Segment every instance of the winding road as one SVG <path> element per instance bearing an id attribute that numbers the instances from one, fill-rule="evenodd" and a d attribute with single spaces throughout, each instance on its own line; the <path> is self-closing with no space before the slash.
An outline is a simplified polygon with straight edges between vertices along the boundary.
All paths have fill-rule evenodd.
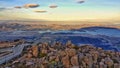
<path id="1" fill-rule="evenodd" d="M 9 61 L 14 58 L 20 55 L 22 52 L 24 48 L 25 47 L 31 45 L 29 44 L 20 44 L 22 45 L 17 45 L 17 46 L 13 48 L 13 52 L 7 55 L 0 57 L 0 64 L 2 64 Z"/>

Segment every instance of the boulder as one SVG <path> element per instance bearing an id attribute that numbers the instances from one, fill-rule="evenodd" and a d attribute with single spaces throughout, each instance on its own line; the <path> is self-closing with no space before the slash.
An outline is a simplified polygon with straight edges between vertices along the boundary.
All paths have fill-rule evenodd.
<path id="1" fill-rule="evenodd" d="M 34 57 L 37 57 L 39 52 L 38 50 L 38 46 L 32 46 L 32 53 Z"/>
<path id="2" fill-rule="evenodd" d="M 72 59 L 70 60 L 73 67 L 74 66 L 79 66 L 78 57 L 78 55 L 76 55 L 70 58 Z"/>
<path id="3" fill-rule="evenodd" d="M 67 55 L 61 58 L 63 59 L 61 60 L 65 68 L 70 68 L 70 63 L 69 56 Z"/>

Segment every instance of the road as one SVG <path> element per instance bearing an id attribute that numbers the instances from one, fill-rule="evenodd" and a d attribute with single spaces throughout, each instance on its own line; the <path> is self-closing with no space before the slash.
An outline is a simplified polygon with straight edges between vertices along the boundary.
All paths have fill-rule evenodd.
<path id="1" fill-rule="evenodd" d="M 0 57 L 0 64 L 2 64 L 9 61 L 14 58 L 20 55 L 22 52 L 24 48 L 25 47 L 31 44 L 20 44 L 22 45 L 17 45 L 17 46 L 13 48 L 13 53 L 11 53 L 7 55 Z"/>
<path id="2" fill-rule="evenodd" d="M 0 52 L 10 51 L 13 51 L 14 48 L 13 47 L 10 47 L 6 48 L 2 48 L 1 47 Z"/>

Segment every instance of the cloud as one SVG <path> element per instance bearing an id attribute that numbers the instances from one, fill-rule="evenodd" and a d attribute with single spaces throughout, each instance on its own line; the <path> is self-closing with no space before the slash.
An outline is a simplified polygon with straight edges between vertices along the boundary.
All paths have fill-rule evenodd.
<path id="1" fill-rule="evenodd" d="M 0 8 L 0 11 L 5 10 L 5 8 Z"/>
<path id="2" fill-rule="evenodd" d="M 44 13 L 48 11 L 44 10 L 35 10 L 34 12 L 40 13 Z"/>
<path id="3" fill-rule="evenodd" d="M 35 8 L 41 6 L 37 4 L 26 4 L 22 7 L 27 8 Z"/>
<path id="4" fill-rule="evenodd" d="M 48 7 L 52 8 L 56 8 L 59 7 L 55 4 L 52 4 Z"/>
<path id="5" fill-rule="evenodd" d="M 2 7 L 0 7 L 0 11 L 8 10 L 12 10 L 12 8 Z"/>
<path id="6" fill-rule="evenodd" d="M 19 6 L 16 6 L 13 8 L 18 8 L 19 9 L 23 7 Z"/>
<path id="7" fill-rule="evenodd" d="M 77 3 L 84 3 L 86 1 L 84 0 L 76 0 Z"/>

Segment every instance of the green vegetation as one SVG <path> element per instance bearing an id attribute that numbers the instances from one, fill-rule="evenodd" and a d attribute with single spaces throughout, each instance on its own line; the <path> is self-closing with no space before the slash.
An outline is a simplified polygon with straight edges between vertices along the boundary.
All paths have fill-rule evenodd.
<path id="1" fill-rule="evenodd" d="M 78 50 L 80 48 L 78 46 L 74 46 L 73 49 Z"/>
<path id="2" fill-rule="evenodd" d="M 47 54 L 43 53 L 39 53 L 38 57 L 41 58 L 47 56 Z"/>

